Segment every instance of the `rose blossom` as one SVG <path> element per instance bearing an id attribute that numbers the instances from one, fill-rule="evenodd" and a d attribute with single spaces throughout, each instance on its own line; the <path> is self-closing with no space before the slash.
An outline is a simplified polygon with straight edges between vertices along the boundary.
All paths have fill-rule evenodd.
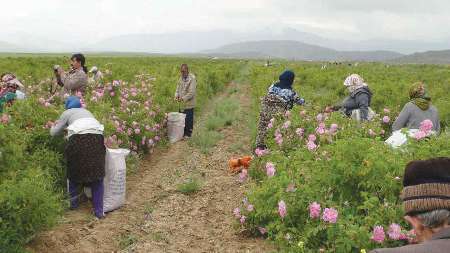
<path id="1" fill-rule="evenodd" d="M 375 226 L 373 231 L 371 239 L 376 242 L 378 243 L 382 243 L 385 239 L 385 234 L 384 230 L 382 226 Z"/>
<path id="2" fill-rule="evenodd" d="M 318 218 L 320 217 L 321 209 L 321 205 L 316 202 L 314 202 L 309 205 L 310 218 L 314 218 L 312 219 Z"/>
<path id="3" fill-rule="evenodd" d="M 322 217 L 323 221 L 331 223 L 336 223 L 337 221 L 338 215 L 338 211 L 336 209 L 332 208 L 325 208 Z"/>
<path id="4" fill-rule="evenodd" d="M 268 177 L 272 177 L 274 176 L 276 171 L 275 166 L 273 163 L 269 162 L 267 163 L 266 164 L 266 173 Z"/>
<path id="5" fill-rule="evenodd" d="M 284 218 L 286 216 L 287 212 L 286 208 L 287 208 L 285 203 L 282 199 L 280 202 L 279 200 L 278 207 L 278 212 L 281 218 Z"/>

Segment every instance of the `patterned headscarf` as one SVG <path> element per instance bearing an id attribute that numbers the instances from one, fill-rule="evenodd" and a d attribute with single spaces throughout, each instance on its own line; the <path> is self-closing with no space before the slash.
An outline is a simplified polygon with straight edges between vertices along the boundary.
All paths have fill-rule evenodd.
<path id="1" fill-rule="evenodd" d="M 344 82 L 344 86 L 346 86 L 350 92 L 351 93 L 356 90 L 363 87 L 368 86 L 364 81 L 364 80 L 360 75 L 356 74 L 352 74 L 346 78 Z"/>
<path id="2" fill-rule="evenodd" d="M 431 103 L 431 99 L 428 95 L 426 91 L 424 83 L 420 82 L 418 82 L 413 84 L 410 88 L 409 93 L 410 100 L 415 104 L 422 110 L 428 110 L 428 107 L 429 109 Z"/>

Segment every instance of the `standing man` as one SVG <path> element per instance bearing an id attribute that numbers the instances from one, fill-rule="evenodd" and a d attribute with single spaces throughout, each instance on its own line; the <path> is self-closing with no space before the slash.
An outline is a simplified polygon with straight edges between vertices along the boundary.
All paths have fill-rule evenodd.
<path id="1" fill-rule="evenodd" d="M 196 92 L 196 80 L 194 75 L 189 73 L 189 69 L 187 64 L 181 64 L 181 76 L 179 81 L 177 87 L 175 95 L 175 100 L 183 104 L 183 113 L 186 114 L 185 126 L 184 133 L 184 137 L 187 138 L 191 137 L 193 129 L 194 117 L 195 98 Z"/>

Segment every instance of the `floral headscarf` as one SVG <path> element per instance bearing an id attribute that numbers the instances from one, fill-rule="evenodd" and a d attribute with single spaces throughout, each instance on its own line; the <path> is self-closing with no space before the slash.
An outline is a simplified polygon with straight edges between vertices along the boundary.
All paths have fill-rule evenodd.
<path id="1" fill-rule="evenodd" d="M 422 110 L 428 110 L 428 107 L 429 109 L 431 103 L 431 99 L 428 95 L 426 91 L 425 86 L 422 82 L 418 82 L 413 84 L 410 88 L 409 93 L 410 100 Z"/>
<path id="2" fill-rule="evenodd" d="M 350 92 L 351 93 L 356 90 L 363 87 L 368 86 L 364 81 L 364 80 L 360 75 L 356 74 L 352 74 L 346 78 L 344 82 L 344 86 L 346 86 Z"/>

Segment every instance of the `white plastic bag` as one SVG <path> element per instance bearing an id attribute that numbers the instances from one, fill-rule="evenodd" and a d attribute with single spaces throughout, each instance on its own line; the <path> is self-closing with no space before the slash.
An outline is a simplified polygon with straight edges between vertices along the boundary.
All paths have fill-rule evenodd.
<path id="1" fill-rule="evenodd" d="M 410 137 L 414 137 L 414 134 L 418 132 L 420 130 L 416 129 L 409 129 L 411 130 L 407 130 L 406 134 L 401 131 L 403 130 L 398 130 L 393 132 L 391 136 L 384 142 L 388 144 L 392 147 L 395 148 L 397 148 L 405 144 L 408 140 L 408 136 Z"/>
<path id="2" fill-rule="evenodd" d="M 168 132 L 168 136 L 170 143 L 174 143 L 182 139 L 184 135 L 185 122 L 186 114 L 176 112 L 172 112 L 168 114 L 168 121 L 167 126 Z"/>
<path id="3" fill-rule="evenodd" d="M 116 209 L 120 207 L 125 203 L 126 185 L 126 166 L 125 157 L 131 152 L 126 149 L 107 149 L 106 154 L 105 172 L 104 185 L 104 195 L 103 200 L 104 212 L 109 212 Z"/>
<path id="4" fill-rule="evenodd" d="M 351 118 L 358 121 L 358 122 L 361 121 L 361 113 L 360 109 L 354 109 L 356 110 L 352 110 Z M 372 121 L 373 117 L 374 118 L 376 114 L 369 106 L 368 111 L 368 118 L 367 116 L 368 121 Z"/>

